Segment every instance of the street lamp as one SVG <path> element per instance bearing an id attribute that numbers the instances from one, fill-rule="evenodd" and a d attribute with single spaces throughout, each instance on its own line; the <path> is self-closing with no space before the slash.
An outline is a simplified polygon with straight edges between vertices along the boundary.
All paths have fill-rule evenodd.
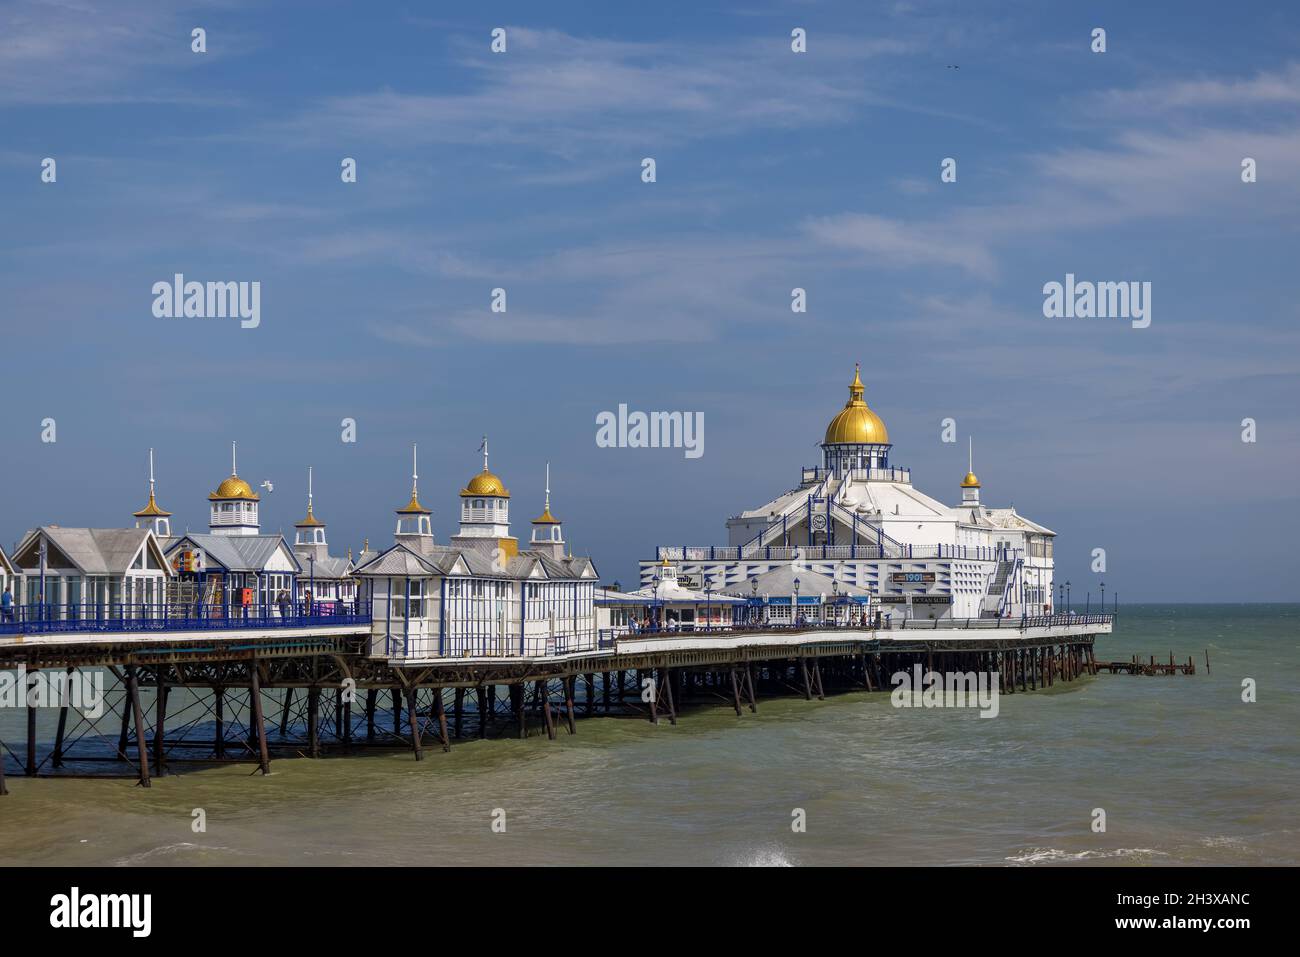
<path id="1" fill-rule="evenodd" d="M 751 620 L 755 622 L 759 621 L 758 596 L 758 582 L 756 576 L 751 576 L 750 580 L 751 590 Z"/>
<path id="2" fill-rule="evenodd" d="M 712 578 L 705 578 L 706 594 L 706 623 L 705 627 L 706 631 L 710 629 L 712 621 L 711 610 L 711 595 L 714 583 Z"/>
<path id="3" fill-rule="evenodd" d="M 1104 581 L 1099 584 L 1101 594 L 1100 607 L 1101 613 L 1104 614 L 1105 612 L 1104 587 L 1105 588 Z"/>
<path id="4" fill-rule="evenodd" d="M 1066 606 L 1067 612 L 1070 608 L 1071 602 L 1070 591 L 1071 583 L 1067 580 L 1065 584 L 1066 592 Z"/>
<path id="5" fill-rule="evenodd" d="M 791 623 L 792 627 L 797 624 L 798 616 L 799 595 L 801 583 L 799 578 L 795 577 L 793 581 L 793 602 L 791 618 Z"/>

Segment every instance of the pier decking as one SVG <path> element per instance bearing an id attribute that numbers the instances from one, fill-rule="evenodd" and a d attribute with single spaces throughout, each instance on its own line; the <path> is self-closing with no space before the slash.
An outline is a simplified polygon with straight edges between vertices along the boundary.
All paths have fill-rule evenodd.
<path id="1" fill-rule="evenodd" d="M 0 636 L 0 668 L 68 675 L 97 671 L 111 680 L 102 714 L 93 718 L 67 706 L 43 709 L 58 716 L 52 743 L 38 731 L 38 707 L 28 700 L 26 748 L 19 752 L 0 742 L 0 757 L 12 757 L 28 776 L 68 773 L 71 767 L 130 767 L 142 786 L 176 766 L 252 760 L 267 774 L 272 756 L 347 753 L 362 747 L 408 748 L 419 760 L 430 737 L 446 750 L 457 737 L 529 733 L 530 716 L 553 739 L 561 723 L 574 734 L 578 715 L 617 714 L 677 722 L 681 706 L 723 700 L 737 712 L 756 711 L 761 697 L 794 694 L 823 699 L 829 690 L 890 690 L 890 676 L 918 665 L 939 672 L 995 672 L 1002 694 L 1030 691 L 1098 672 L 1092 641 L 1112 629 L 1112 617 L 1103 615 L 912 622 L 890 629 L 821 626 L 604 635 L 591 648 L 562 654 L 504 655 L 418 659 L 373 656 L 367 614 L 348 616 L 271 616 L 208 627 L 171 627 L 15 628 Z"/>

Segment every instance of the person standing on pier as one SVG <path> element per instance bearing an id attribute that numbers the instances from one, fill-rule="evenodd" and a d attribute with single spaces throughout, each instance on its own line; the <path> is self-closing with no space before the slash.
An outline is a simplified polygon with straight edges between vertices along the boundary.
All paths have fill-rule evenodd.
<path id="1" fill-rule="evenodd" d="M 0 596 L 0 620 L 8 622 L 13 620 L 13 597 L 7 585 Z"/>

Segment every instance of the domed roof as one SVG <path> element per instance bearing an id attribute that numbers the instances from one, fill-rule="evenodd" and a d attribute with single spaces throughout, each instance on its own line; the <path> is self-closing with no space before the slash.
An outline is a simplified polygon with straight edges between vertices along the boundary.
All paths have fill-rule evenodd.
<path id="1" fill-rule="evenodd" d="M 961 488 L 980 488 L 980 483 L 976 475 L 972 472 L 968 472 L 961 483 Z"/>
<path id="2" fill-rule="evenodd" d="M 561 524 L 559 519 L 551 514 L 548 504 L 541 515 L 533 520 L 531 524 L 540 525 L 556 525 Z"/>
<path id="3" fill-rule="evenodd" d="M 461 497 L 484 496 L 492 496 L 509 498 L 509 492 L 504 487 L 500 479 L 494 474 L 486 469 L 474 476 L 460 493 Z"/>
<path id="4" fill-rule="evenodd" d="M 219 485 L 216 491 L 209 495 L 210 500 L 231 499 L 239 499 L 251 501 L 259 501 L 259 496 L 251 488 L 247 482 L 233 474 Z"/>
<path id="5" fill-rule="evenodd" d="M 855 365 L 855 378 L 849 387 L 850 397 L 844 408 L 833 418 L 826 430 L 824 444 L 889 444 L 889 438 L 885 425 L 879 416 L 867 406 L 863 398 L 864 387 L 860 377 L 860 369 Z"/>
<path id="6" fill-rule="evenodd" d="M 148 502 L 145 507 L 140 510 L 133 513 L 134 517 L 144 518 L 145 517 L 168 517 L 172 514 L 158 506 L 155 499 L 154 493 L 151 490 Z"/>

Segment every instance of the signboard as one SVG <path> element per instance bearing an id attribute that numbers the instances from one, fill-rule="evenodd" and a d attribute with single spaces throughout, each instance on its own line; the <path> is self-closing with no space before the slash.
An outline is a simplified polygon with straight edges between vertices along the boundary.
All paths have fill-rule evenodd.
<path id="1" fill-rule="evenodd" d="M 945 595 L 916 595 L 914 596 L 881 596 L 876 600 L 882 604 L 906 604 L 910 601 L 913 605 L 930 604 L 952 604 L 952 597 Z"/>
<path id="2" fill-rule="evenodd" d="M 678 583 L 684 587 L 696 590 L 702 590 L 702 575 L 689 573 L 678 575 Z"/>
<path id="3" fill-rule="evenodd" d="M 900 572 L 891 574 L 890 580 L 895 583 L 921 583 L 930 584 L 936 582 L 936 575 L 932 572 Z"/>

